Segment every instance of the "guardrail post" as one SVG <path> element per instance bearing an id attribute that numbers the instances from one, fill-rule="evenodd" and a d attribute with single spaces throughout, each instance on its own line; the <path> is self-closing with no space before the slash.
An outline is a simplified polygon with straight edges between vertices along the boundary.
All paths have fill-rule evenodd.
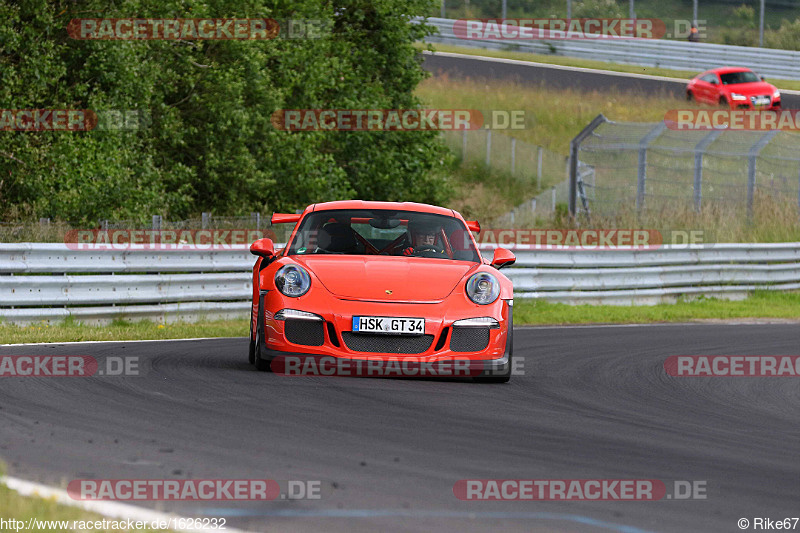
<path id="1" fill-rule="evenodd" d="M 598 127 L 608 120 L 600 113 L 570 142 L 570 151 L 568 171 L 569 185 L 568 202 L 569 214 L 574 217 L 576 213 L 577 175 L 577 169 L 578 155 L 581 143 Z"/>
<path id="2" fill-rule="evenodd" d="M 701 139 L 695 146 L 694 184 L 694 208 L 698 213 L 701 209 L 702 193 L 702 173 L 703 155 L 708 146 L 721 135 L 722 130 L 714 130 Z"/>
<path id="3" fill-rule="evenodd" d="M 491 158 L 491 136 L 492 130 L 487 130 L 486 147 L 486 158 L 485 163 L 488 169 L 489 166 L 490 168 Z"/>
<path id="4" fill-rule="evenodd" d="M 771 130 L 759 138 L 759 139 L 750 149 L 748 153 L 748 170 L 747 193 L 747 214 L 748 218 L 752 218 L 753 211 L 757 157 L 760 152 L 780 130 Z"/>

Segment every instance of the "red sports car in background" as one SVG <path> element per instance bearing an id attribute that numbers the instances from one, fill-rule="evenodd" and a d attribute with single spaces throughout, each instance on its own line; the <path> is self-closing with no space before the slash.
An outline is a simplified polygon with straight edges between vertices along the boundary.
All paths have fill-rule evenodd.
<path id="1" fill-rule="evenodd" d="M 687 99 L 715 105 L 720 105 L 734 109 L 773 110 L 781 110 L 781 96 L 779 91 L 776 87 L 760 78 L 751 69 L 740 67 L 723 67 L 707 71 L 693 78 L 688 84 L 686 90 Z"/>
<path id="2" fill-rule="evenodd" d="M 483 260 L 470 231 L 480 231 L 478 222 L 467 222 L 455 211 L 424 204 L 353 201 L 341 201 L 311 205 L 301 214 L 274 214 L 272 223 L 297 223 L 285 248 L 276 251 L 271 239 L 262 239 L 252 244 L 251 252 L 259 257 L 254 267 L 250 346 L 250 362 L 260 369 L 277 371 L 274 364 L 291 356 L 327 358 L 329 375 L 333 375 L 339 362 L 406 363 L 410 361 L 423 366 L 436 362 L 464 364 L 469 377 L 488 382 L 507 382 L 511 376 L 513 291 L 511 281 L 498 270 L 516 261 L 511 251 L 497 248 L 492 261 Z"/>

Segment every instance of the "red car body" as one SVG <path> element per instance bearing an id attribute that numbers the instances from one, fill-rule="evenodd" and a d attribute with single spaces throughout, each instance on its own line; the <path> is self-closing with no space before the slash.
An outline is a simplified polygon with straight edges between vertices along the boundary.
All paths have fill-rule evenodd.
<path id="1" fill-rule="evenodd" d="M 770 110 L 781 110 L 781 100 L 780 93 L 776 87 L 758 77 L 752 70 L 742 67 L 721 67 L 704 72 L 692 79 L 687 85 L 686 92 L 687 99 L 709 104 L 726 106 L 732 109 Z"/>
<path id="2" fill-rule="evenodd" d="M 251 320 L 250 361 L 260 370 L 275 370 L 275 360 L 296 355 L 354 361 L 456 362 L 469 364 L 469 376 L 481 381 L 507 382 L 511 374 L 513 289 L 511 281 L 497 270 L 514 262 L 514 256 L 508 250 L 498 249 L 492 262 L 481 258 L 470 230 L 479 230 L 478 222 L 466 222 L 456 211 L 424 204 L 384 202 L 340 201 L 310 205 L 299 215 L 273 214 L 272 223 L 296 223 L 286 247 L 276 251 L 271 240 L 262 238 L 251 246 L 251 252 L 259 256 L 253 270 L 253 294 Z M 418 255 L 406 247 L 412 225 L 423 219 L 442 226 L 435 239 L 444 249 L 435 251 L 420 246 Z M 384 330 L 390 327 L 406 327 L 405 321 L 418 330 L 395 333 Z M 361 331 L 357 328 L 383 328 L 379 331 Z M 496 298 L 488 302 L 496 289 Z"/>

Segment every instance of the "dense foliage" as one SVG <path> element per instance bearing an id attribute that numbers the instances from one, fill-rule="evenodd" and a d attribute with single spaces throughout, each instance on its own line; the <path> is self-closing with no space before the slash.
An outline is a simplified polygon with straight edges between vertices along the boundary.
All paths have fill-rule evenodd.
<path id="1" fill-rule="evenodd" d="M 267 2 L 232 0 L 123 0 L 110 4 L 102 0 L 0 0 L 0 109 L 57 109 L 138 110 L 146 119 L 143 129 L 78 132 L 0 132 L 0 220 L 47 217 L 91 224 L 100 219 L 143 219 L 154 213 L 181 219 L 207 210 L 222 216 L 290 209 L 319 201 L 348 198 L 442 202 L 447 198 L 443 179 L 448 155 L 434 132 L 287 132 L 274 129 L 269 120 L 276 109 L 348 108 L 367 109 L 418 107 L 413 91 L 424 75 L 418 54 L 411 44 L 427 32 L 427 26 L 409 23 L 411 17 L 429 12 L 430 0 L 300 0 Z M 310 19 L 324 21 L 331 30 L 324 38 L 277 38 L 270 40 L 158 40 L 136 41 L 78 40 L 68 37 L 67 24 L 74 18 L 235 18 Z"/>

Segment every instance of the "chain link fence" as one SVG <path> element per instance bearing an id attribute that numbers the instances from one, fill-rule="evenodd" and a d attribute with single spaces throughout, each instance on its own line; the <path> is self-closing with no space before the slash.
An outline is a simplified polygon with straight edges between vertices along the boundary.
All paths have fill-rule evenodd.
<path id="1" fill-rule="evenodd" d="M 800 211 L 800 134 L 787 131 L 749 131 L 721 129 L 701 131 L 669 130 L 664 123 L 631 123 L 610 121 L 601 116 L 594 121 L 584 137 L 573 142 L 572 153 L 576 154 L 580 165 L 590 166 L 593 170 L 592 180 L 581 179 L 579 175 L 571 176 L 575 185 L 571 190 L 571 211 L 579 211 L 584 196 L 591 213 L 612 213 L 633 207 L 638 212 L 649 210 L 700 211 L 708 207 L 721 208 L 737 214 L 752 216 L 754 211 L 789 205 Z"/>
<path id="2" fill-rule="evenodd" d="M 443 135 L 446 143 L 454 153 L 459 155 L 463 164 L 482 164 L 488 169 L 501 172 L 515 179 L 536 184 L 536 190 L 541 191 L 537 196 L 524 200 L 515 209 L 493 221 L 485 223 L 497 227 L 511 227 L 534 216 L 550 216 L 559 203 L 566 203 L 568 198 L 568 157 L 541 146 L 534 145 L 495 131 L 482 130 L 444 131 Z"/>

